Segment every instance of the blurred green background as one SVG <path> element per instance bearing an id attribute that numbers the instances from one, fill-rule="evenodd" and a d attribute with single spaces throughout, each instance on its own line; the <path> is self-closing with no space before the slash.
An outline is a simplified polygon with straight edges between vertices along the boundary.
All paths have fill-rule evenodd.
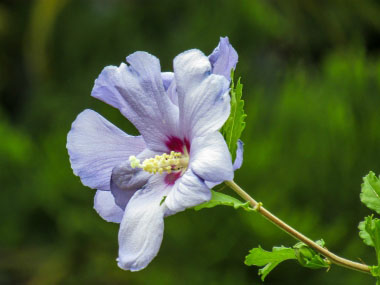
<path id="1" fill-rule="evenodd" d="M 275 214 L 313 239 L 324 238 L 329 249 L 347 258 L 372 264 L 376 261 L 372 250 L 363 244 L 358 236 L 357 225 L 369 211 L 359 201 L 361 178 L 371 170 L 380 173 L 380 1 L 333 0 L 327 1 L 272 1 L 266 0 L 212 1 L 116 1 L 53 0 L 19 1 L 0 1 L 0 284 L 261 284 L 255 267 L 247 267 L 242 263 L 248 250 L 259 245 L 266 249 L 276 245 L 292 246 L 295 241 L 257 215 L 222 207 L 197 212 L 189 210 L 166 219 L 164 240 L 159 254 L 146 270 L 135 273 L 121 271 L 116 265 L 118 225 L 103 221 L 92 208 L 94 191 L 83 186 L 71 170 L 65 145 L 67 133 L 77 114 L 87 107 L 95 110 L 129 133 L 136 134 L 134 127 L 115 109 L 89 96 L 94 81 L 105 65 L 120 65 L 127 55 L 137 50 L 147 51 L 159 57 L 163 70 L 171 70 L 173 57 L 186 49 L 198 48 L 209 55 L 217 44 L 220 36 L 227 36 L 240 55 L 236 74 L 242 77 L 248 117 L 243 139 L 245 143 L 244 167 L 236 173 L 236 181 Z M 375 284 L 371 277 L 334 266 L 329 272 L 308 270 L 291 261 L 282 264 L 267 277 L 266 284 Z"/>

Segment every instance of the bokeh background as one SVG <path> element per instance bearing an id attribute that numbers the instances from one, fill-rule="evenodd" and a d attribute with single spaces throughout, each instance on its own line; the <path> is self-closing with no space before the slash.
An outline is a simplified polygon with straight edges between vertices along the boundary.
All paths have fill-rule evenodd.
<path id="1" fill-rule="evenodd" d="M 151 1 L 49 0 L 21 1 L 0 1 L 0 284 L 260 284 L 257 267 L 246 267 L 242 262 L 249 249 L 260 245 L 267 250 L 276 245 L 292 246 L 295 241 L 257 215 L 222 207 L 197 212 L 189 210 L 166 219 L 164 240 L 159 254 L 146 270 L 135 273 L 121 271 L 116 265 L 118 225 L 103 221 L 92 208 L 94 191 L 83 186 L 71 170 L 65 145 L 67 133 L 77 114 L 87 107 L 95 110 L 128 133 L 137 134 L 134 128 L 117 110 L 89 96 L 94 81 L 105 65 L 120 65 L 127 55 L 137 50 L 147 51 L 159 57 L 164 71 L 171 70 L 174 56 L 187 49 L 198 48 L 209 55 L 217 44 L 220 36 L 227 36 L 240 55 L 236 75 L 242 77 L 248 124 L 244 133 L 245 153 L 243 168 L 236 173 L 236 181 L 258 200 L 280 217 L 313 239 L 324 238 L 328 248 L 342 256 L 372 264 L 376 261 L 372 250 L 363 244 L 358 236 L 357 224 L 370 212 L 359 202 L 360 183 L 369 170 L 380 172 L 380 5 L 377 1 L 336 0 L 322 1 L 292 0 L 288 1 L 250 0 L 228 1 Z M 267 278 L 266 284 L 375 284 L 371 277 L 334 266 L 328 273 L 301 268 L 292 260 L 279 265 Z"/>

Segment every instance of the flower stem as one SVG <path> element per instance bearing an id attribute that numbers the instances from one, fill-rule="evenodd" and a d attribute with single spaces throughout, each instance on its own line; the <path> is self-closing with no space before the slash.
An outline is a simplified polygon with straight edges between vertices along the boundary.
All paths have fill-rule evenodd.
<path id="1" fill-rule="evenodd" d="M 321 246 L 293 228 L 274 215 L 262 206 L 263 205 L 255 200 L 239 186 L 233 181 L 225 181 L 226 185 L 227 185 L 233 190 L 242 198 L 250 204 L 254 209 L 268 220 L 284 231 L 289 234 L 296 239 L 304 243 L 318 252 L 324 256 L 333 263 L 340 266 L 345 267 L 349 269 L 359 271 L 365 273 L 370 273 L 370 267 L 364 264 L 358 263 L 338 256 L 331 252 L 327 249 Z"/>

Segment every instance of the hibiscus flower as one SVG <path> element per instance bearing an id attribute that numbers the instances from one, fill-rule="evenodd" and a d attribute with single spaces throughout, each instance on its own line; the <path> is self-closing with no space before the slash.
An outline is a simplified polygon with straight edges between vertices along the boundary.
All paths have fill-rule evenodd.
<path id="1" fill-rule="evenodd" d="M 230 114 L 229 82 L 231 69 L 236 67 L 237 54 L 226 38 L 221 38 L 219 45 L 209 57 L 195 49 L 181 53 L 174 60 L 173 66 L 174 72 L 161 72 L 159 59 L 145 52 L 136 52 L 127 57 L 128 64 L 122 63 L 119 67 L 109 66 L 104 69 L 97 79 L 91 95 L 118 109 L 140 132 L 141 136 L 130 136 L 122 131 L 92 110 L 86 110 L 79 114 L 73 123 L 67 139 L 67 146 L 73 171 L 81 180 L 84 185 L 98 190 L 95 196 L 94 206 L 99 215 L 108 221 L 120 223 L 118 266 L 125 270 L 137 271 L 145 268 L 157 254 L 162 241 L 165 217 L 207 201 L 211 198 L 210 186 L 233 179 L 233 169 L 240 166 L 242 158 L 240 145 L 238 157 L 233 168 L 230 154 L 227 145 L 219 131 Z"/>

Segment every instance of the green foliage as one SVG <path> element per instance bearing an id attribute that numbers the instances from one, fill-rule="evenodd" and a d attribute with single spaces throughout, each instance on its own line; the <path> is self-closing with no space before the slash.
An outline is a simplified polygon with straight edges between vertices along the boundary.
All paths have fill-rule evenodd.
<path id="1" fill-rule="evenodd" d="M 363 241 L 366 245 L 374 247 L 374 242 L 373 244 L 372 238 L 368 232 L 367 233 L 366 227 L 367 223 L 367 219 L 370 218 L 372 219 L 372 216 L 368 216 L 370 217 L 366 217 L 364 221 L 360 222 L 358 227 L 360 231 L 359 230 L 359 235 L 362 239 Z"/>
<path id="2" fill-rule="evenodd" d="M 369 208 L 375 211 L 379 214 L 380 214 L 380 181 L 378 177 L 371 171 L 370 173 L 363 178 L 364 183 L 362 184 L 362 188 L 360 196 L 361 201 Z"/>
<path id="3" fill-rule="evenodd" d="M 32 146 L 31 139 L 21 132 L 12 126 L 7 121 L 3 119 L 0 111 L 0 156 L 1 158 L 0 165 L 5 161 L 9 162 L 9 161 L 17 163 L 24 163 L 30 158 L 30 154 L 32 150 Z M 3 168 L 2 171 L 6 171 L 6 166 L 4 170 Z"/>
<path id="4" fill-rule="evenodd" d="M 378 277 L 380 277 L 380 267 L 378 266 L 371 266 L 370 269 L 371 267 L 371 271 L 370 271 L 372 276 L 377 277 L 377 282 L 376 284 L 378 284 L 379 280 L 378 280 L 379 278 Z"/>
<path id="5" fill-rule="evenodd" d="M 242 88 L 243 86 L 240 82 L 240 78 L 239 78 L 235 88 L 234 79 L 234 72 L 232 69 L 231 74 L 231 88 L 230 92 L 231 98 L 230 105 L 231 103 L 231 109 L 230 116 L 222 127 L 221 132 L 225 139 L 228 147 L 231 153 L 232 161 L 234 161 L 236 156 L 237 144 L 245 127 L 245 119 L 247 115 L 244 112 L 244 101 L 240 98 L 242 98 Z"/>
<path id="6" fill-rule="evenodd" d="M 168 196 L 163 196 L 160 202 L 160 206 L 163 204 L 167 197 Z"/>
<path id="7" fill-rule="evenodd" d="M 295 251 L 296 256 L 298 260 L 301 265 L 307 268 L 314 269 L 329 268 L 330 266 L 330 262 L 318 253 L 316 251 L 305 244 L 301 242 L 299 242 L 293 247 Z M 325 243 L 322 239 L 317 241 L 316 242 L 316 243 L 323 247 Z"/>
<path id="8" fill-rule="evenodd" d="M 213 207 L 221 205 L 234 207 L 234 209 L 238 209 L 241 208 L 247 211 L 255 211 L 250 207 L 248 202 L 242 202 L 235 198 L 225 194 L 211 190 L 212 194 L 211 200 L 207 202 L 201 204 L 194 207 L 195 210 L 198 211 L 205 208 L 213 208 Z"/>
<path id="9" fill-rule="evenodd" d="M 372 217 L 374 216 L 367 216 L 364 221 L 359 224 L 359 228 L 360 230 L 359 234 L 365 244 L 374 247 L 376 252 L 378 263 L 380 263 L 380 219 L 374 218 Z"/>
<path id="10" fill-rule="evenodd" d="M 374 214 L 369 216 L 365 217 L 364 221 L 360 222 L 358 227 L 359 229 L 359 235 L 362 239 L 364 243 L 369 246 L 374 247 L 376 255 L 377 261 L 377 266 L 371 266 L 371 272 L 372 276 L 376 277 L 377 281 L 376 285 L 380 285 L 380 219 L 374 218 Z M 380 182 L 378 177 L 372 171 L 363 178 L 364 183 L 362 184 L 361 188 L 360 199 L 364 205 L 380 214 Z"/>
<path id="11" fill-rule="evenodd" d="M 376 285 L 380 285 L 380 251 L 380 219 L 376 218 L 373 218 L 373 215 L 365 217 L 365 220 L 359 223 L 359 231 L 360 229 L 359 235 L 363 240 L 363 242 L 367 245 L 375 248 L 378 266 L 371 266 L 371 272 L 372 276 L 376 277 L 377 281 Z"/>
<path id="12" fill-rule="evenodd" d="M 376 279 L 376 285 L 380 285 L 380 267 L 378 266 L 371 266 L 371 270 L 370 270 L 372 277 L 373 275 Z"/>
<path id="13" fill-rule="evenodd" d="M 298 260 L 299 264 L 306 268 L 313 269 L 330 268 L 330 262 L 318 253 L 304 243 L 299 242 L 291 248 L 282 246 L 280 247 L 273 247 L 271 252 L 264 250 L 260 247 L 252 249 L 246 257 L 245 260 L 245 264 L 249 266 L 253 265 L 258 266 L 265 266 L 259 270 L 259 275 L 261 275 L 261 279 L 264 281 L 265 277 L 277 266 L 282 262 L 286 260 L 294 259 Z M 324 240 L 319 240 L 315 242 L 321 246 L 324 246 Z"/>
<path id="14" fill-rule="evenodd" d="M 296 257 L 294 249 L 281 246 L 282 247 L 273 247 L 272 251 L 267 251 L 262 249 L 261 247 L 252 249 L 246 257 L 245 260 L 245 264 L 249 266 L 253 265 L 258 266 L 265 266 L 259 270 L 259 274 L 263 282 L 265 278 L 277 265 L 286 260 L 296 259 Z"/>

